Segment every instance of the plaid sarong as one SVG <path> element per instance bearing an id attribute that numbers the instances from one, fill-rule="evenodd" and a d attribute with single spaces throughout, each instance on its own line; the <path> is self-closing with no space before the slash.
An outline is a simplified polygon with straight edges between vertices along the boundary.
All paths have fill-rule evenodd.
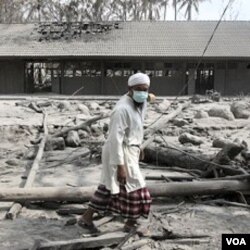
<path id="1" fill-rule="evenodd" d="M 150 194 L 146 187 L 129 193 L 126 190 L 124 185 L 120 185 L 120 194 L 111 195 L 110 191 L 103 185 L 99 185 L 92 198 L 89 205 L 91 208 L 101 213 L 104 212 L 110 211 L 114 213 L 119 214 L 128 219 L 136 219 L 142 216 L 146 218 L 149 216 L 150 206 L 152 202 Z"/>

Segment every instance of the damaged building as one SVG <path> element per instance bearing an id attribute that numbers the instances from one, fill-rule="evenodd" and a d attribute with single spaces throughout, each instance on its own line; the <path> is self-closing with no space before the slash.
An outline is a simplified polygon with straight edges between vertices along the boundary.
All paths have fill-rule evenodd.
<path id="1" fill-rule="evenodd" d="M 0 94 L 51 92 L 56 94 L 105 95 L 121 95 L 127 90 L 127 80 L 130 75 L 139 71 L 147 73 L 151 78 L 151 89 L 158 95 L 181 95 L 203 94 L 208 90 L 213 89 L 224 95 L 250 94 L 250 21 L 225 21 L 221 23 L 212 40 L 198 68 L 196 67 L 217 23 L 216 21 L 169 21 L 167 22 L 127 22 L 93 23 L 51 23 L 29 24 L 0 24 Z"/>

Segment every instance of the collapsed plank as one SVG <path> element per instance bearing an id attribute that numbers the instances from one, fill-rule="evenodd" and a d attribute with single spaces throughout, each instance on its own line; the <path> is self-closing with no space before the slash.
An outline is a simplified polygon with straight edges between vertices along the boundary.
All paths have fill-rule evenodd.
<path id="1" fill-rule="evenodd" d="M 83 238 L 71 240 L 60 241 L 41 243 L 41 244 L 37 249 L 43 250 L 54 249 L 59 249 L 64 250 L 62 249 L 72 250 L 103 247 L 106 246 L 111 246 L 119 243 L 119 242 L 125 238 L 126 234 L 127 233 L 121 232 L 111 232 L 113 233 L 109 233 L 95 237 Z"/>
<path id="2" fill-rule="evenodd" d="M 237 191 L 246 192 L 250 192 L 250 184 L 249 182 L 234 180 L 225 180 L 221 181 L 206 181 L 184 182 L 175 182 L 160 184 L 153 184 L 147 185 L 153 197 L 163 197 L 180 196 L 195 195 L 218 194 L 234 193 Z M 90 199 L 96 188 L 97 187 L 74 187 L 76 188 L 68 187 L 36 187 L 34 188 L 2 188 L 0 191 L 0 201 L 21 201 L 19 202 L 28 201 L 52 201 L 50 200 L 57 201 L 87 201 Z"/>

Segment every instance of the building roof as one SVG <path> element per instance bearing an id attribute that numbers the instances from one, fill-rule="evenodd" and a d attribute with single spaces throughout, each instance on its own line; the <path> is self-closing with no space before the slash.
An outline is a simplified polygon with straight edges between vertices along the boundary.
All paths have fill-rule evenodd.
<path id="1" fill-rule="evenodd" d="M 35 58 L 58 57 L 146 57 L 171 58 L 183 57 L 186 58 L 196 58 L 201 56 L 206 45 L 217 23 L 216 21 L 162 21 L 160 22 L 125 22 L 119 23 L 119 27 L 113 28 L 103 33 L 82 33 L 81 37 L 67 40 L 63 39 L 54 39 L 45 40 L 41 32 L 41 27 L 36 24 L 0 24 L 0 58 L 9 57 Z M 250 21 L 224 21 L 220 25 L 205 55 L 208 58 L 250 58 Z"/>

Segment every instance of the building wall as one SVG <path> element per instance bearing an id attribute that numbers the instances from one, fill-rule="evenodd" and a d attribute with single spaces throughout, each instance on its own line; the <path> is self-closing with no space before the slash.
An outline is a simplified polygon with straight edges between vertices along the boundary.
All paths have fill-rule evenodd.
<path id="1" fill-rule="evenodd" d="M 68 62 L 66 61 L 62 62 L 63 68 L 64 68 L 61 81 L 57 79 L 52 79 L 52 92 L 66 94 L 70 95 L 81 88 L 83 88 L 76 94 L 85 95 L 121 95 L 127 92 L 128 88 L 127 84 L 129 76 L 139 71 L 152 75 L 150 76 L 151 82 L 151 88 L 149 90 L 160 96 L 167 95 L 177 95 L 185 84 L 186 75 L 185 64 L 177 62 L 171 63 L 160 62 L 136 61 L 118 61 L 111 60 L 103 62 L 97 61 L 76 61 Z M 183 92 L 182 94 L 187 94 Z"/>
<path id="2" fill-rule="evenodd" d="M 250 66 L 250 62 L 228 62 L 225 67 L 225 69 L 216 69 L 215 72 L 215 90 L 219 91 L 222 95 L 233 95 L 246 94 L 244 95 L 250 94 L 250 70 L 248 67 Z"/>
<path id="3" fill-rule="evenodd" d="M 25 83 L 24 72 L 24 62 L 0 61 L 0 94 L 9 94 L 24 93 L 25 91 L 25 86 L 24 81 Z"/>
<path id="4" fill-rule="evenodd" d="M 121 77 L 116 76 L 112 77 L 104 77 L 103 79 L 102 94 L 105 95 L 120 95 L 125 94 L 128 90 L 128 84 L 127 86 L 128 77 Z"/>
<path id="5" fill-rule="evenodd" d="M 221 93 L 222 94 L 226 93 L 225 92 L 225 86 L 226 74 L 226 70 L 224 69 L 215 69 L 214 80 L 214 90 L 215 90 Z"/>
<path id="6" fill-rule="evenodd" d="M 226 77 L 225 86 L 225 90 L 224 94 L 227 95 L 231 95 L 246 94 L 244 95 L 250 94 L 250 71 L 247 67 L 249 64 L 249 62 L 239 62 L 236 68 L 230 68 L 230 63 L 228 66 Z"/>
<path id="7" fill-rule="evenodd" d="M 77 95 L 97 95 L 101 94 L 101 77 L 77 77 L 69 78 L 63 77 L 62 80 L 62 84 L 61 88 L 62 94 L 71 95 L 75 92 L 77 91 Z"/>
<path id="8" fill-rule="evenodd" d="M 122 68 L 124 72 L 122 76 L 113 75 L 112 77 L 106 75 L 106 66 L 104 62 L 102 69 L 98 68 L 98 74 L 94 76 L 79 76 L 56 78 L 52 80 L 52 92 L 72 95 L 76 91 L 81 90 L 76 94 L 85 95 L 121 95 L 127 92 L 127 81 L 129 76 L 124 74 L 129 71 L 131 75 L 131 69 Z M 227 62 L 215 62 L 214 73 L 214 89 L 218 91 L 223 95 L 227 95 L 250 94 L 250 62 Z M 172 63 L 172 68 L 157 68 L 157 62 L 153 62 L 154 68 L 147 67 L 147 62 L 142 62 L 139 69 L 144 72 L 147 72 L 155 74 L 149 78 L 151 78 L 151 86 L 150 90 L 159 96 L 170 95 L 177 95 L 186 83 L 186 72 L 185 63 L 176 62 Z M 25 93 L 27 89 L 27 85 L 25 88 L 25 77 L 24 62 L 20 61 L 0 61 L 0 94 L 6 94 Z M 188 90 L 188 94 L 195 94 L 194 81 L 189 83 Z M 190 68 L 189 75 L 193 73 Z M 180 94 L 187 94 L 186 91 Z M 156 73 L 160 71 L 160 76 Z"/>

